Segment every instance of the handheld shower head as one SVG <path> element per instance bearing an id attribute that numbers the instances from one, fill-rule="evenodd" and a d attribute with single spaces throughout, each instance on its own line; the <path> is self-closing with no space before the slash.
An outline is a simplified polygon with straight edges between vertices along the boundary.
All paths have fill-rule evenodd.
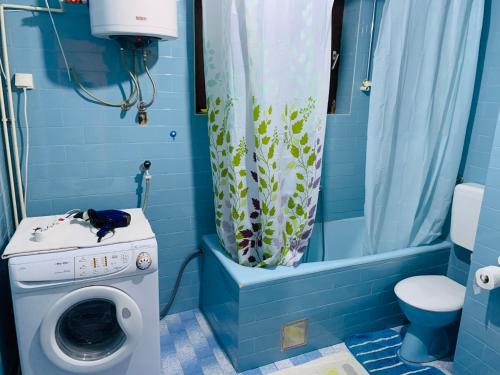
<path id="1" fill-rule="evenodd" d="M 148 204 L 151 185 L 151 181 L 152 177 L 151 173 L 149 171 L 151 167 L 151 162 L 152 161 L 146 160 L 141 164 L 140 169 L 143 174 L 146 186 L 144 194 L 144 197 L 142 207 L 144 213 L 146 209 Z"/>

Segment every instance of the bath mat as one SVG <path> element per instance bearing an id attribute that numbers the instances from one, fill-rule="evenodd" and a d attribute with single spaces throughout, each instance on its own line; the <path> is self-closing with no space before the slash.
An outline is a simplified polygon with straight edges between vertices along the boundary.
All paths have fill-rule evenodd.
<path id="1" fill-rule="evenodd" d="M 369 375 L 364 369 L 349 352 L 343 352 L 335 353 L 298 366 L 285 369 L 277 372 L 273 372 L 273 375 L 353 375 Z"/>
<path id="2" fill-rule="evenodd" d="M 398 352 L 402 344 L 402 334 L 390 328 L 385 330 L 363 334 L 355 335 L 347 339 L 345 343 L 348 348 L 355 357 L 370 374 L 381 375 L 411 375 L 415 374 L 422 375 L 444 375 L 444 373 L 433 366 L 425 365 L 408 364 L 400 359 Z"/>

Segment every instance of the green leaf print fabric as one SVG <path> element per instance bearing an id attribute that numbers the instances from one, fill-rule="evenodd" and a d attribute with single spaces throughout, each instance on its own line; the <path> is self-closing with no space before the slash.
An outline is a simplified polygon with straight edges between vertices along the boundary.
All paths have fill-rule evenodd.
<path id="1" fill-rule="evenodd" d="M 211 165 L 213 177 L 217 232 L 220 240 L 229 255 L 241 265 L 263 267 L 277 265 L 296 266 L 307 248 L 314 224 L 320 182 L 330 71 L 331 16 L 332 0 L 203 0 L 203 31 Z"/>

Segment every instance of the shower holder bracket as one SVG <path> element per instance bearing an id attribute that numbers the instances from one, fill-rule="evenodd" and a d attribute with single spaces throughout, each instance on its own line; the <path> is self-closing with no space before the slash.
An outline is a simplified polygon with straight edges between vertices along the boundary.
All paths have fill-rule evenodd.
<path id="1" fill-rule="evenodd" d="M 363 80 L 360 89 L 362 91 L 367 92 L 371 91 L 372 83 L 372 81 L 370 80 Z"/>

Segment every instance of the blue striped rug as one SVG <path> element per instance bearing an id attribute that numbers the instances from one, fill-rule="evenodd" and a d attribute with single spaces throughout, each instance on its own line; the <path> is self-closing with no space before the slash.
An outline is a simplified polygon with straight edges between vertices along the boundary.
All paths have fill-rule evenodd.
<path id="1" fill-rule="evenodd" d="M 355 335 L 347 339 L 345 343 L 348 348 L 358 361 L 370 374 L 379 375 L 411 375 L 415 374 L 422 375 L 444 375 L 444 373 L 433 366 L 408 364 L 399 358 L 398 352 L 402 344 L 402 337 L 400 333 L 390 328 L 385 330 L 363 334 Z"/>

